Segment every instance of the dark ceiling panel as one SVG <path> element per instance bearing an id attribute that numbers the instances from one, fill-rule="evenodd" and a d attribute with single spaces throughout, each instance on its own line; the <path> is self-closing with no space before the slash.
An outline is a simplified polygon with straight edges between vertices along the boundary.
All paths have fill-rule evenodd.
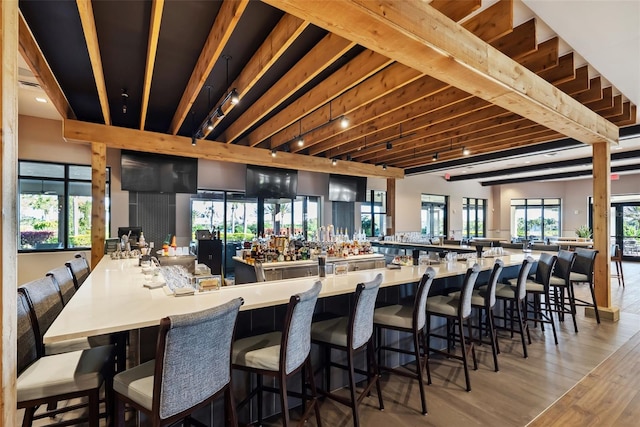
<path id="1" fill-rule="evenodd" d="M 107 1 L 105 2 L 93 2 L 94 16 L 100 50 L 112 124 L 116 126 L 135 128 L 139 127 L 142 95 L 143 88 L 151 10 L 151 3 L 139 1 L 121 1 L 115 2 Z M 123 88 L 127 93 L 127 111 L 123 112 Z"/>
<path id="2" fill-rule="evenodd" d="M 160 31 L 156 61 L 150 95 L 146 129 L 157 132 L 167 132 L 181 98 L 220 8 L 221 2 L 215 1 L 171 1 L 165 3 Z"/>
<path id="3" fill-rule="evenodd" d="M 78 119 L 84 121 L 99 123 L 104 123 L 90 61 L 76 4 L 72 1 L 23 1 L 19 1 L 19 7 L 38 44 L 50 66 Z"/>

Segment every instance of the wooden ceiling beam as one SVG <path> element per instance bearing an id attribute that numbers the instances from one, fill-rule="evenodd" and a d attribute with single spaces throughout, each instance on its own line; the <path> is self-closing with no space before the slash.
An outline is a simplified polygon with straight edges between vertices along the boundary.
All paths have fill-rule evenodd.
<path id="1" fill-rule="evenodd" d="M 606 118 L 619 115 L 623 113 L 623 106 L 622 95 L 620 94 L 613 97 L 613 104 L 610 108 L 606 109 L 598 110 L 597 111 L 600 115 Z"/>
<path id="2" fill-rule="evenodd" d="M 513 0 L 500 0 L 484 10 L 461 23 L 463 27 L 484 41 L 490 43 L 512 32 L 513 30 Z"/>
<path id="3" fill-rule="evenodd" d="M 150 20 L 149 35 L 147 49 L 142 97 L 140 124 L 139 129 L 144 130 L 146 121 L 150 92 L 155 64 L 156 55 L 164 5 L 164 0 L 153 0 Z"/>
<path id="4" fill-rule="evenodd" d="M 309 21 L 304 21 L 286 13 L 280 20 L 242 70 L 238 76 L 230 85 L 227 90 L 209 112 L 208 117 L 212 117 L 218 105 L 221 105 L 224 99 L 231 90 L 236 89 L 240 99 L 251 90 L 285 53 L 288 48 L 295 42 L 309 25 Z M 214 122 L 211 131 L 208 127 L 204 127 L 204 135 L 205 139 L 212 131 L 218 122 Z M 234 105 L 231 103 L 226 106 L 225 114 L 233 109 Z"/>
<path id="5" fill-rule="evenodd" d="M 558 37 L 555 37 L 539 44 L 538 44 L 536 52 L 530 54 L 518 59 L 517 62 L 524 66 L 531 71 L 535 73 L 541 72 L 550 68 L 557 67 L 559 62 L 559 41 Z"/>
<path id="6" fill-rule="evenodd" d="M 92 5 L 91 0 L 76 0 L 76 2 L 82 26 L 90 60 L 98 95 L 105 124 L 111 125 L 110 109 L 109 104 L 99 46 Z"/>
<path id="7" fill-rule="evenodd" d="M 576 94 L 576 95 L 589 89 L 589 80 L 588 67 L 586 65 L 575 70 L 574 75 L 574 79 L 561 83 L 557 83 L 557 88 L 562 91 L 568 94 Z"/>
<path id="8" fill-rule="evenodd" d="M 600 98 L 596 100 L 584 103 L 584 105 L 591 109 L 593 111 L 597 112 L 601 110 L 611 108 L 613 105 L 613 88 L 610 86 L 606 87 L 601 91 Z"/>
<path id="9" fill-rule="evenodd" d="M 430 5 L 454 21 L 460 21 L 481 7 L 481 0 L 432 0 Z"/>
<path id="10" fill-rule="evenodd" d="M 420 2 L 401 2 L 390 0 L 382 0 L 375 2 L 364 0 L 323 1 L 265 0 L 268 4 L 304 19 L 431 76 L 468 92 L 584 143 L 606 142 L 611 143 L 618 140 L 618 128 L 529 71 L 473 35 L 427 4 Z"/>
<path id="11" fill-rule="evenodd" d="M 535 17 L 534 18 L 514 28 L 512 32 L 503 36 L 496 40 L 490 42 L 491 45 L 512 59 L 517 60 L 530 54 L 534 53 L 537 49 Z"/>
<path id="12" fill-rule="evenodd" d="M 271 147 L 276 148 L 285 143 L 284 142 L 309 131 L 328 121 L 329 112 L 328 101 L 334 99 L 344 92 L 354 87 L 391 64 L 393 61 L 374 52 L 366 50 L 310 90 L 250 133 L 245 139 L 249 146 L 255 146 L 277 133 L 282 132 L 271 140 Z"/>
<path id="13" fill-rule="evenodd" d="M 220 143 L 213 141 L 206 141 L 193 146 L 189 137 L 140 130 L 71 120 L 63 120 L 63 138 L 69 142 L 92 143 L 104 143 L 108 148 L 127 149 L 138 151 L 243 164 L 257 164 L 268 166 L 317 172 L 400 179 L 404 177 L 403 169 L 389 167 L 385 170 L 379 167 L 372 165 L 350 162 L 338 162 L 334 167 L 329 159 L 288 153 L 280 153 L 275 157 L 271 157 L 271 151 L 267 149 Z"/>
<path id="14" fill-rule="evenodd" d="M 43 54 L 35 39 L 22 14 L 23 13 L 19 13 L 18 32 L 18 48 L 21 55 L 29 67 L 42 88 L 62 118 L 76 119 L 76 116 Z"/>
<path id="15" fill-rule="evenodd" d="M 329 33 L 282 77 L 273 85 L 234 122 L 224 132 L 221 137 L 225 142 L 230 143 L 235 141 L 244 133 L 297 91 L 355 46 L 355 43 L 335 34 Z"/>
<path id="16" fill-rule="evenodd" d="M 394 63 L 331 101 L 330 105 L 332 121 L 328 121 L 326 125 L 304 134 L 305 144 L 303 148 L 293 147 L 294 152 L 306 149 L 332 136 L 341 134 L 345 131 L 338 122 L 332 119 L 348 114 L 351 123 L 362 123 L 365 119 L 362 113 L 362 108 L 370 108 L 370 115 L 376 117 L 384 113 L 380 111 L 375 111 L 374 105 L 378 105 L 389 97 L 395 91 L 407 92 L 406 87 L 416 87 L 414 82 L 424 78 L 422 74 L 410 68 L 398 63 Z M 282 135 L 275 134 L 270 141 L 273 146 L 278 146 L 287 141 L 287 135 Z M 392 107 L 388 106 L 387 111 Z"/>
<path id="17" fill-rule="evenodd" d="M 623 113 L 622 115 L 610 118 L 610 120 L 619 126 L 623 126 L 635 124 L 636 122 L 637 107 L 633 104 L 630 104 L 630 102 L 626 102 L 623 106 Z"/>
<path id="18" fill-rule="evenodd" d="M 169 133 L 176 135 L 192 108 L 194 102 L 200 92 L 218 59 L 220 58 L 226 45 L 237 25 L 250 0 L 236 0 L 234 1 L 223 1 L 216 18 L 191 75 L 171 122 Z"/>
<path id="19" fill-rule="evenodd" d="M 536 74 L 555 86 L 575 79 L 575 73 L 574 58 L 573 51 L 559 58 L 557 66 L 546 69 Z"/>
<path id="20" fill-rule="evenodd" d="M 575 100 L 584 104 L 585 103 L 596 101 L 602 99 L 602 91 L 601 78 L 598 76 L 589 80 L 589 90 L 580 93 L 573 96 Z"/>

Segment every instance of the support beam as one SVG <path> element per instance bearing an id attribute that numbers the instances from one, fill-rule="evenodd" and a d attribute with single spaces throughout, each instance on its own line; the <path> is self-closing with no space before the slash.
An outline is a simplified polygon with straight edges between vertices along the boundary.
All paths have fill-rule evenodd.
<path id="1" fill-rule="evenodd" d="M 106 144 L 102 143 L 92 143 L 92 160 L 91 164 L 92 168 L 92 197 L 91 228 L 91 268 L 93 269 L 103 257 L 106 234 L 106 210 L 105 206 L 106 190 L 106 169 L 107 165 L 106 158 Z"/>
<path id="2" fill-rule="evenodd" d="M 145 70 L 140 121 L 140 130 L 144 130 L 145 125 L 151 87 L 159 37 L 161 23 L 164 4 L 164 0 L 153 0 L 150 22 L 148 43 L 147 48 L 147 56 L 145 66 Z"/>
<path id="3" fill-rule="evenodd" d="M 387 178 L 404 178 L 403 169 L 388 167 L 385 171 L 382 167 L 354 162 L 340 161 L 334 166 L 330 159 L 282 152 L 278 152 L 276 157 L 272 157 L 270 150 L 261 148 L 249 147 L 206 140 L 198 140 L 196 146 L 191 145 L 191 138 L 173 135 L 91 123 L 72 120 L 64 120 L 63 125 L 63 138 L 70 142 L 93 143 L 100 143 L 105 144 L 107 148 L 126 149 L 138 151 L 245 164 L 254 164 L 274 167 L 278 167 L 326 173 L 335 173 L 348 175 Z"/>
<path id="4" fill-rule="evenodd" d="M 17 194 L 17 155 L 18 133 L 18 5 L 18 1 L 1 1 L 0 6 L 0 134 L 2 138 L 0 152 L 0 192 L 2 214 L 0 222 L 0 279 L 2 284 L 0 292 L 0 326 L 2 330 L 2 338 L 0 342 L 0 386 L 2 390 L 0 396 L 0 426 L 18 426 L 16 410 L 17 404 L 16 388 L 17 366 L 17 308 L 16 304 L 17 270 L 17 212 L 16 208 Z"/>
<path id="5" fill-rule="evenodd" d="M 396 180 L 391 178 L 387 179 L 386 204 L 386 210 L 387 221 L 388 221 L 386 225 L 387 229 L 385 235 L 391 235 L 395 234 L 396 212 Z"/>
<path id="6" fill-rule="evenodd" d="M 265 0 L 266 3 L 306 20 L 404 64 L 556 131 L 585 143 L 614 142 L 618 140 L 618 128 L 522 66 L 472 34 L 424 2 L 402 2 L 391 0 L 372 1 L 368 0 L 319 1 Z"/>
<path id="7" fill-rule="evenodd" d="M 598 305 L 604 312 L 601 316 L 605 319 L 616 320 L 619 316 L 619 308 L 612 306 L 611 294 L 610 259 L 610 207 L 611 185 L 610 179 L 611 171 L 610 156 L 611 152 L 609 144 L 603 143 L 593 144 L 593 213 L 593 231 L 594 249 L 599 251 L 595 259 L 594 274 L 595 293 Z"/>

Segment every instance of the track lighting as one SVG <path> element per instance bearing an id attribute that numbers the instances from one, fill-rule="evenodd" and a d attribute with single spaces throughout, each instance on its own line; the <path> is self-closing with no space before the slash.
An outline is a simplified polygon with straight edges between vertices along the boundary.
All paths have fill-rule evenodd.
<path id="1" fill-rule="evenodd" d="M 385 170 L 387 170 L 387 166 L 386 163 L 383 163 L 382 165 L 382 169 Z"/>
<path id="2" fill-rule="evenodd" d="M 337 164 L 337 159 L 335 158 L 333 158 L 331 162 L 332 162 L 332 166 L 336 166 Z"/>
<path id="3" fill-rule="evenodd" d="M 391 142 L 387 142 L 386 144 L 386 148 L 387 150 L 391 150 L 393 147 L 392 143 Z"/>
<path id="4" fill-rule="evenodd" d="M 225 115 L 222 109 L 222 106 L 219 106 L 215 111 L 215 116 L 218 120 L 222 120 L 225 116 Z"/>
<path id="5" fill-rule="evenodd" d="M 271 155 L 272 157 L 276 157 L 277 153 L 275 149 L 272 149 L 271 151 Z"/>
<path id="6" fill-rule="evenodd" d="M 348 127 L 349 125 L 349 120 L 345 117 L 343 116 L 340 122 L 340 124 L 343 129 Z"/>
<path id="7" fill-rule="evenodd" d="M 304 140 L 302 136 L 301 135 L 297 141 L 297 143 L 298 147 L 302 147 L 304 144 Z"/>
<path id="8" fill-rule="evenodd" d="M 121 95 L 122 101 L 122 113 L 125 114 L 127 113 L 127 101 L 129 96 L 126 89 L 123 88 L 122 91 Z"/>
<path id="9" fill-rule="evenodd" d="M 214 127 L 212 121 L 210 120 L 208 120 L 207 125 L 207 129 L 208 131 L 212 131 Z"/>
<path id="10" fill-rule="evenodd" d="M 470 154 L 470 150 L 464 147 L 462 147 L 462 153 L 465 157 L 466 156 Z"/>
<path id="11" fill-rule="evenodd" d="M 230 101 L 232 105 L 237 105 L 240 101 L 240 99 L 236 89 L 235 88 L 231 90 L 230 97 Z"/>
<path id="12" fill-rule="evenodd" d="M 433 161 L 437 161 L 438 159 L 438 154 L 437 152 L 433 155 L 432 160 Z"/>
<path id="13" fill-rule="evenodd" d="M 192 137 L 192 142 L 191 140 L 192 146 L 196 146 L 197 142 L 196 136 L 194 134 Z"/>

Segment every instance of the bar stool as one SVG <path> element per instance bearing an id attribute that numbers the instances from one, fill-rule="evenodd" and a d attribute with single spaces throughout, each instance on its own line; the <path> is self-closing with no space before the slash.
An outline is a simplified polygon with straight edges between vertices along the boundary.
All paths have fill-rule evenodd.
<path id="1" fill-rule="evenodd" d="M 578 332 L 576 317 L 575 298 L 574 300 L 573 289 L 570 282 L 570 275 L 575 260 L 576 252 L 567 250 L 560 250 L 557 256 L 557 260 L 549 283 L 554 289 L 553 295 L 555 310 L 558 313 L 559 321 L 564 321 L 564 314 L 571 314 L 575 332 Z M 567 308 L 565 300 L 569 303 L 569 308 Z M 566 300 L 565 299 L 566 292 Z"/>
<path id="2" fill-rule="evenodd" d="M 489 336 L 493 359 L 495 372 L 499 371 L 498 361 L 497 357 L 499 350 L 497 339 L 494 315 L 493 311 L 495 306 L 496 300 L 495 291 L 499 277 L 503 270 L 504 266 L 504 262 L 500 259 L 496 259 L 488 283 L 472 291 L 471 306 L 477 310 L 478 316 L 478 331 L 479 333 L 478 342 L 483 344 L 482 336 L 484 327 L 487 335 Z M 459 290 L 448 295 L 459 298 L 461 293 Z M 484 323 L 483 319 L 484 314 Z"/>
<path id="3" fill-rule="evenodd" d="M 242 298 L 236 298 L 222 305 L 193 313 L 166 317 L 161 319 L 155 359 L 141 364 L 116 375 L 113 384 L 117 405 L 116 426 L 124 426 L 124 409 L 127 404 L 148 415 L 154 427 L 170 425 L 179 420 L 188 418 L 195 410 L 205 406 L 224 393 L 227 425 L 236 426 L 237 422 L 231 387 L 231 349 L 238 311 L 243 302 Z"/>
<path id="4" fill-rule="evenodd" d="M 471 391 L 470 379 L 469 375 L 467 359 L 467 353 L 471 352 L 474 368 L 477 371 L 477 362 L 474 345 L 470 338 L 472 336 L 471 327 L 469 320 L 471 313 L 471 305 L 472 291 L 480 271 L 480 267 L 476 264 L 471 268 L 467 269 L 459 298 L 448 295 L 436 295 L 427 298 L 426 310 L 427 318 L 427 345 L 428 351 L 439 353 L 451 358 L 455 358 L 463 362 L 466 384 L 466 390 Z M 431 331 L 430 324 L 430 316 L 444 317 L 447 321 L 447 330 L 445 336 L 437 334 Z M 447 351 L 437 348 L 431 347 L 430 340 L 432 336 L 447 340 Z M 452 354 L 452 347 L 451 342 L 452 338 L 458 337 L 460 342 L 461 351 L 461 355 Z M 465 320 L 467 321 L 468 333 L 469 338 L 465 338 L 464 329 L 464 324 Z M 459 327 L 457 333 L 455 331 L 455 326 Z"/>
<path id="5" fill-rule="evenodd" d="M 527 279 L 525 283 L 526 293 L 533 296 L 533 302 L 527 305 L 531 310 L 535 324 L 540 321 L 542 331 L 544 331 L 544 323 L 548 323 L 551 325 L 555 344 L 558 344 L 557 334 L 551 308 L 550 285 L 550 279 L 557 260 L 557 256 L 546 253 L 541 253 L 537 265 L 536 273 L 534 279 Z M 512 287 L 517 287 L 517 281 L 509 281 Z M 541 298 L 544 295 L 544 310 L 543 312 Z M 525 312 L 525 320 L 529 315 Z"/>
<path id="6" fill-rule="evenodd" d="M 375 303 L 382 278 L 380 273 L 371 281 L 357 284 L 353 307 L 349 316 L 326 320 L 312 323 L 311 336 L 312 341 L 325 349 L 326 390 L 319 390 L 320 393 L 333 400 L 350 407 L 352 411 L 354 426 L 359 427 L 358 405 L 375 385 L 377 391 L 380 410 L 384 409 L 379 377 L 379 373 L 375 359 L 373 341 L 373 319 Z M 330 367 L 337 367 L 348 371 L 350 398 L 345 398 L 330 391 Z M 354 368 L 354 359 L 355 353 L 362 350 L 366 350 L 367 360 L 367 367 L 366 371 Z M 346 366 L 331 361 L 331 349 L 336 349 L 346 352 L 347 360 Z M 356 396 L 355 372 L 365 375 L 367 384 L 360 395 Z"/>
<path id="7" fill-rule="evenodd" d="M 77 290 L 81 286 L 90 274 L 90 269 L 89 265 L 87 261 L 83 256 L 77 256 L 72 259 L 66 262 L 65 264 L 71 272 Z"/>
<path id="8" fill-rule="evenodd" d="M 575 305 L 579 306 L 592 307 L 594 308 L 596 318 L 598 325 L 600 322 L 600 318 L 594 289 L 593 278 L 593 269 L 598 251 L 596 250 L 580 248 L 575 248 L 576 256 L 570 276 L 570 280 L 571 286 L 578 283 L 587 283 L 591 292 L 592 302 L 589 302 L 581 299 L 575 298 Z M 575 296 L 575 288 L 573 292 Z"/>
<path id="9" fill-rule="evenodd" d="M 312 402 L 309 406 L 304 408 L 304 413 L 300 422 L 305 422 L 311 410 L 315 410 L 317 425 L 321 426 L 320 414 L 310 356 L 311 341 L 310 329 L 317 298 L 322 286 L 321 281 L 316 281 L 308 291 L 290 297 L 284 324 L 283 332 L 273 332 L 236 340 L 233 345 L 232 356 L 233 368 L 257 374 L 257 386 L 243 401 L 238 404 L 239 408 L 250 402 L 253 397 L 257 395 L 258 399 L 258 423 L 262 426 L 262 396 L 263 390 L 280 394 L 282 420 L 285 427 L 289 425 L 288 395 L 303 397 L 303 403 L 306 407 L 306 387 L 304 383 L 304 374 L 308 376 Z M 289 391 L 287 387 L 287 380 L 302 369 L 303 375 L 303 385 L 302 394 Z M 264 386 L 262 378 L 264 375 L 277 378 L 279 383 L 279 389 Z"/>
<path id="10" fill-rule="evenodd" d="M 75 284 L 71 272 L 67 266 L 63 266 L 53 269 L 46 273 L 47 276 L 52 276 L 54 280 L 60 291 L 64 306 L 66 305 L 74 294 L 75 294 L 76 290 Z"/>
<path id="11" fill-rule="evenodd" d="M 622 284 L 623 288 L 625 287 L 624 278 L 622 263 L 622 252 L 619 245 L 615 244 L 611 249 L 612 256 L 611 257 L 611 261 L 614 262 L 616 270 L 616 274 L 612 274 L 611 277 L 618 279 L 618 285 Z"/>
<path id="12" fill-rule="evenodd" d="M 429 367 L 427 361 L 427 357 L 424 353 L 425 346 L 424 333 L 426 322 L 426 302 L 428 293 L 436 273 L 430 266 L 422 277 L 417 289 L 413 306 L 393 305 L 375 309 L 373 322 L 377 332 L 378 354 L 379 369 L 389 371 L 410 378 L 417 379 L 419 386 L 423 415 L 427 415 L 427 408 L 422 375 L 426 365 L 428 384 L 431 383 Z M 416 369 L 415 373 L 399 369 L 387 367 L 382 364 L 382 350 L 406 354 L 415 356 Z M 389 329 L 412 334 L 414 350 L 413 352 L 404 349 L 382 345 L 382 333 L 384 329 Z"/>
<path id="13" fill-rule="evenodd" d="M 531 268 L 535 260 L 529 256 L 524 259 L 519 271 L 516 286 L 514 287 L 508 283 L 504 283 L 496 285 L 496 298 L 503 301 L 503 316 L 494 316 L 503 320 L 503 325 L 499 328 L 510 331 L 513 338 L 513 332 L 518 332 L 521 338 L 523 350 L 523 357 L 527 358 L 528 356 L 524 332 L 526 331 L 529 344 L 531 344 L 529 329 L 524 317 L 524 305 L 526 297 L 526 282 Z M 514 330 L 514 317 L 517 317 L 518 325 L 518 329 Z M 507 327 L 507 321 L 511 323 Z M 508 302 L 509 308 L 506 307 Z"/>

